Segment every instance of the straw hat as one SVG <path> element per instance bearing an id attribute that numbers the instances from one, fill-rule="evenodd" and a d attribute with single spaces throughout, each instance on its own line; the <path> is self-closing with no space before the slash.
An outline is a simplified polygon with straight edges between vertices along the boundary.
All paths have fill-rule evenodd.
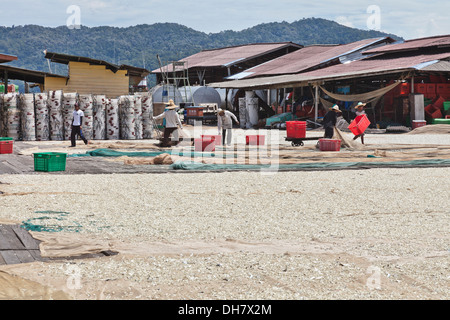
<path id="1" fill-rule="evenodd" d="M 355 107 L 356 110 L 357 108 L 366 106 L 366 103 L 359 102 Z"/>
<path id="2" fill-rule="evenodd" d="M 338 105 L 334 105 L 331 109 L 331 110 L 335 110 L 339 112 L 341 112 L 341 110 L 340 110 Z"/>
<path id="3" fill-rule="evenodd" d="M 175 102 L 171 99 L 168 101 L 170 102 L 164 103 L 169 106 L 165 107 L 170 110 L 172 110 L 178 108 L 178 106 L 173 103 Z"/>

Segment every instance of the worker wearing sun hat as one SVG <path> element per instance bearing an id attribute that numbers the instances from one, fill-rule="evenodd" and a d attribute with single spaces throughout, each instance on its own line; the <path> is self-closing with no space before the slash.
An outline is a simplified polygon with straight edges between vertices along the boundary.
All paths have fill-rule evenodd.
<path id="1" fill-rule="evenodd" d="M 358 102 L 358 103 L 355 107 L 356 110 L 355 113 L 357 117 L 359 116 L 366 115 L 364 108 L 366 105 L 366 103 Z M 364 144 L 364 133 L 357 135 L 352 139 L 355 140 L 360 137 L 361 139 L 361 143 Z"/>
<path id="2" fill-rule="evenodd" d="M 367 113 L 364 111 L 364 107 L 366 106 L 366 103 L 359 102 L 355 107 L 356 111 L 357 112 L 355 112 L 357 116 L 362 115 Z"/>
<path id="3" fill-rule="evenodd" d="M 325 130 L 325 136 L 323 136 L 327 139 L 332 139 L 332 138 L 334 134 L 334 128 L 336 124 L 337 120 L 338 114 L 342 113 L 341 112 L 338 105 L 334 105 L 326 115 L 324 116 L 322 124 Z"/>
<path id="4" fill-rule="evenodd" d="M 165 111 L 160 115 L 156 117 L 153 117 L 153 120 L 157 120 L 164 119 L 166 120 L 163 139 L 161 145 L 163 147 L 170 147 L 169 141 L 170 135 L 175 132 L 178 128 L 183 129 L 182 123 L 176 110 L 178 107 L 173 100 L 169 100 L 166 104 L 167 106 Z"/>

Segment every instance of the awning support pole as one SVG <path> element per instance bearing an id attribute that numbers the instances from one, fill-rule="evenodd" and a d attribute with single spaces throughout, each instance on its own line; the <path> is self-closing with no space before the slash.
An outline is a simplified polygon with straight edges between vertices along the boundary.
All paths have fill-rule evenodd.
<path id="1" fill-rule="evenodd" d="M 317 83 L 315 86 L 315 121 L 317 124 L 318 117 L 318 113 L 319 91 L 318 92 L 319 87 Z"/>

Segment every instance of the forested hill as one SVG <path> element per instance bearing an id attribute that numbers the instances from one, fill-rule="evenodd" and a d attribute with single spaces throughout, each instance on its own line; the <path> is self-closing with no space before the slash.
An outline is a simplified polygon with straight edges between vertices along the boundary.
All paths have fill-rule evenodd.
<path id="1" fill-rule="evenodd" d="M 9 27 L 0 27 L 0 53 L 18 56 L 18 60 L 10 64 L 14 66 L 42 71 L 49 71 L 49 67 L 43 53 L 45 49 L 55 52 L 89 57 L 119 64 L 127 64 L 139 67 L 145 67 L 150 70 L 158 68 L 157 53 L 163 61 L 178 60 L 202 50 L 249 43 L 270 42 L 282 42 L 289 41 L 303 45 L 318 44 L 342 44 L 364 39 L 385 36 L 390 36 L 395 39 L 402 39 L 396 36 L 375 31 L 370 31 L 350 28 L 328 20 L 316 18 L 309 18 L 290 23 L 285 22 L 261 24 L 251 28 L 240 31 L 227 31 L 207 34 L 175 23 L 161 23 L 149 25 L 139 25 L 125 28 L 109 27 L 81 27 L 81 29 L 70 29 L 65 26 L 53 28 L 32 25 Z M 52 63 L 52 72 L 56 73 L 65 74 L 68 67 Z"/>

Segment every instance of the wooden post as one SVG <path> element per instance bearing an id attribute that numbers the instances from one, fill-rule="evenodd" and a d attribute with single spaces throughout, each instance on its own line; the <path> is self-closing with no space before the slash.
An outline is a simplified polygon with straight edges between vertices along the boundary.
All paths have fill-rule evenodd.
<path id="1" fill-rule="evenodd" d="M 4 93 L 7 94 L 8 92 L 8 72 L 6 69 L 4 72 Z"/>
<path id="2" fill-rule="evenodd" d="M 318 92 L 319 87 L 318 84 L 315 84 L 315 121 L 317 124 L 318 117 L 318 113 L 319 91 Z"/>

